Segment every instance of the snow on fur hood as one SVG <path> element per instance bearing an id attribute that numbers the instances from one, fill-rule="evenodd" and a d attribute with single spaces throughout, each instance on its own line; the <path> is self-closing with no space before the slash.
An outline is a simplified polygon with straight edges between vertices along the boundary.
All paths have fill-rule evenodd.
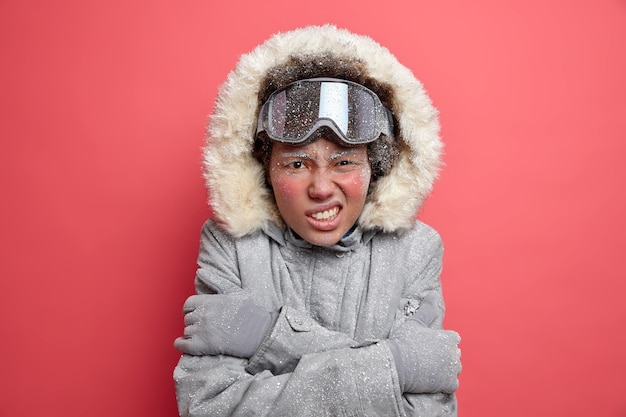
<path id="1" fill-rule="evenodd" d="M 422 85 L 388 50 L 370 38 L 328 25 L 307 27 L 277 34 L 242 57 L 219 90 L 214 110 L 207 128 L 207 139 L 203 154 L 204 175 L 215 220 L 233 236 L 238 237 L 266 228 L 272 222 L 282 227 L 284 224 L 279 214 L 272 194 L 266 185 L 263 166 L 252 156 L 257 117 L 262 100 L 263 90 L 267 90 L 267 73 L 286 64 L 295 57 L 307 62 L 321 56 L 330 57 L 332 62 L 359 62 L 359 71 L 368 78 L 385 85 L 391 91 L 386 105 L 393 111 L 396 124 L 396 136 L 401 142 L 400 156 L 389 173 L 373 183 L 358 224 L 365 230 L 377 228 L 388 232 L 397 231 L 410 227 L 424 200 L 431 190 L 438 173 L 442 144 L 439 137 L 438 115 Z M 323 72 L 314 76 L 333 76 Z"/>

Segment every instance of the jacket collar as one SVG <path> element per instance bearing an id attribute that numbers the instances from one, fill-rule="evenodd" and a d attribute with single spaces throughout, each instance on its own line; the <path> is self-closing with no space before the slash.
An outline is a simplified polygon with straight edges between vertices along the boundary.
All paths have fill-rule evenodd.
<path id="1" fill-rule="evenodd" d="M 274 240 L 282 246 L 292 246 L 304 249 L 311 249 L 316 248 L 327 251 L 334 252 L 343 253 L 356 250 L 360 247 L 367 244 L 374 236 L 378 232 L 375 230 L 369 230 L 363 231 L 359 226 L 355 226 L 352 230 L 342 237 L 340 241 L 332 246 L 324 247 L 317 246 L 303 239 L 299 236 L 289 227 L 283 229 L 275 225 L 271 225 L 266 231 L 269 237 Z"/>

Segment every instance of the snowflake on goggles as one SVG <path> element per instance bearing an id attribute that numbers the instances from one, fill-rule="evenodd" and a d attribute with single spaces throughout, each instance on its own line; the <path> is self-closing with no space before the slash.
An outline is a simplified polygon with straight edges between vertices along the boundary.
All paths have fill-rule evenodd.
<path id="1" fill-rule="evenodd" d="M 296 81 L 273 93 L 262 106 L 259 114 L 256 134 L 263 132 L 272 140 L 296 145 L 305 143 L 316 132 L 322 128 L 329 128 L 341 142 L 351 146 L 370 143 L 377 140 L 382 133 L 393 139 L 393 118 L 390 110 L 383 106 L 379 98 L 374 92 L 359 84 L 345 80 L 333 78 L 313 78 Z"/>

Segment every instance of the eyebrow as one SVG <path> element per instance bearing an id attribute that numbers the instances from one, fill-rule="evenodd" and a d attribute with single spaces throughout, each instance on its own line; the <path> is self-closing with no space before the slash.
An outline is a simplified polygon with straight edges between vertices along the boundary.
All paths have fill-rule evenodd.
<path id="1" fill-rule="evenodd" d="M 282 152 L 281 151 L 280 156 L 284 158 L 292 158 L 309 159 L 313 159 L 311 155 L 304 152 L 298 151 L 294 151 L 292 152 Z"/>
<path id="2" fill-rule="evenodd" d="M 290 151 L 292 152 L 286 151 L 288 152 L 281 152 L 280 155 L 283 158 L 293 158 L 313 160 L 316 159 L 310 154 L 305 152 L 299 151 Z M 332 153 L 327 159 L 327 163 L 328 162 L 334 161 L 348 155 L 357 153 L 352 149 L 348 149 Z"/>
<path id="3" fill-rule="evenodd" d="M 331 154 L 328 159 L 329 162 L 343 157 L 349 154 L 353 154 L 357 153 L 355 151 L 351 149 L 349 149 L 341 151 Z"/>

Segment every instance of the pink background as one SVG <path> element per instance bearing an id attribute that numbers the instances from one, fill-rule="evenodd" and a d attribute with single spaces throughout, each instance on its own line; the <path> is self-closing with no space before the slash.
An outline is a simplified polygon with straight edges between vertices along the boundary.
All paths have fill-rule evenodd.
<path id="1" fill-rule="evenodd" d="M 172 371 L 178 358 L 171 341 L 182 332 L 181 305 L 192 291 L 199 229 L 209 213 L 200 172 L 200 154 L 206 118 L 213 106 L 217 88 L 239 56 L 277 31 L 329 22 L 371 36 L 391 49 L 424 83 L 441 113 L 447 165 L 421 217 L 440 231 L 447 246 L 443 278 L 448 310 L 446 326 L 461 332 L 464 369 L 458 394 L 461 417 L 508 416 L 626 416 L 626 219 L 626 0 L 434 1 L 409 0 L 369 1 L 267 2 L 184 0 L 34 1 L 0 0 L 0 181 L 2 197 L 0 207 L 0 417 L 43 416 L 176 416 Z"/>

